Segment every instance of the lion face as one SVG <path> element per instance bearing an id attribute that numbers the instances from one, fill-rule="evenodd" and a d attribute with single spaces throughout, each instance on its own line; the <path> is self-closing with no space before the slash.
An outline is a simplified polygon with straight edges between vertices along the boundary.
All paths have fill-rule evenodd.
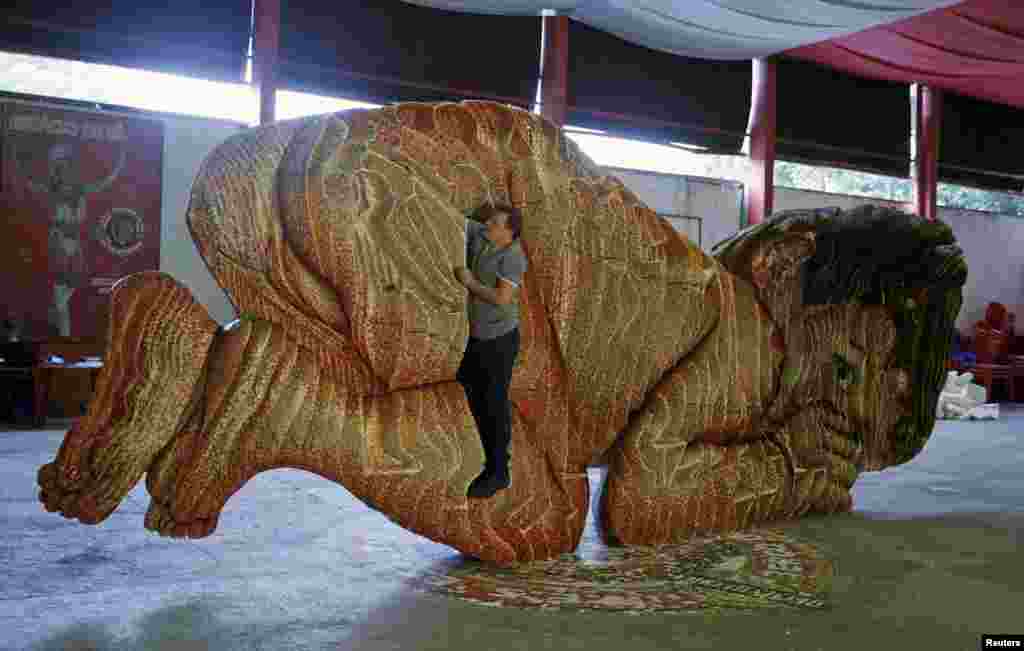
<path id="1" fill-rule="evenodd" d="M 792 387 L 786 411 L 794 415 L 788 428 L 793 436 L 794 453 L 804 464 L 834 466 L 837 474 L 852 484 L 858 470 L 876 470 L 893 463 L 892 439 L 897 422 L 910 411 L 910 375 L 906 370 L 892 367 L 897 331 L 888 310 L 883 306 L 827 305 L 808 307 L 802 317 L 802 335 L 787 369 Z"/>

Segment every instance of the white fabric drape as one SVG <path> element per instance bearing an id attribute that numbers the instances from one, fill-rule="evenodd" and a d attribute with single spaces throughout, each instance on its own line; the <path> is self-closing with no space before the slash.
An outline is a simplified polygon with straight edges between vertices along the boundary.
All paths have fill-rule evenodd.
<path id="1" fill-rule="evenodd" d="M 551 10 L 639 45 L 688 57 L 724 60 L 739 60 L 763 57 L 789 49 L 854 33 L 867 28 L 897 21 L 925 12 L 958 4 L 958 0 L 510 0 L 404 0 L 412 4 L 459 12 L 507 15 L 540 15 L 543 10 Z"/>

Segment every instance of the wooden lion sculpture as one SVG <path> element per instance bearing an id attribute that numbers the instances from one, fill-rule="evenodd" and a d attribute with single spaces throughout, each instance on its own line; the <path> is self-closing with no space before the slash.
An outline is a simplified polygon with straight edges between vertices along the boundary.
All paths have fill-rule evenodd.
<path id="1" fill-rule="evenodd" d="M 341 485 L 403 527 L 479 558 L 504 563 L 545 559 L 575 550 L 590 500 L 586 466 L 610 459 L 600 517 L 611 540 L 650 546 L 802 515 L 848 510 L 857 472 L 905 462 L 922 448 L 932 429 L 966 268 L 948 227 L 890 210 L 875 208 L 789 212 L 735 235 L 710 258 L 644 205 L 614 177 L 606 176 L 550 123 L 523 110 L 488 102 L 411 103 L 275 123 L 230 137 L 206 159 L 194 184 L 187 216 L 192 235 L 207 265 L 243 317 L 222 327 L 172 277 L 154 272 L 125 277 L 113 290 L 106 362 L 87 413 L 68 433 L 55 460 L 38 471 L 45 508 L 92 525 L 106 519 L 144 474 L 152 500 L 144 526 L 163 535 L 199 538 L 213 533 L 225 502 L 258 472 L 283 467 L 306 469 Z M 482 447 L 462 387 L 454 380 L 468 337 L 467 293 L 452 271 L 465 263 L 465 219 L 487 201 L 509 202 L 523 211 L 522 245 L 530 264 L 520 291 L 522 348 L 510 387 L 513 412 L 512 487 L 486 500 L 466 500 L 466 488 L 484 465 Z"/>

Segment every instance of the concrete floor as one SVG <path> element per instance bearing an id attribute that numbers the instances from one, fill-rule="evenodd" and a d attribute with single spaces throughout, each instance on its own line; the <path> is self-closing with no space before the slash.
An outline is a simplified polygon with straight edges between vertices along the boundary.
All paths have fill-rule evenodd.
<path id="1" fill-rule="evenodd" d="M 827 610 L 629 614 L 486 606 L 412 587 L 408 579 L 443 575 L 468 562 L 448 548 L 411 535 L 353 498 L 342 488 L 303 471 L 278 470 L 258 476 L 230 500 L 214 536 L 197 541 L 163 539 L 142 529 L 148 497 L 141 482 L 117 511 L 100 526 L 85 526 L 45 512 L 36 499 L 35 470 L 55 456 L 64 431 L 0 431 L 0 568 L 0 649 L 97 651 L 102 650 L 417 649 L 607 649 L 641 651 L 648 649 L 978 649 L 981 633 L 1023 634 L 1024 626 L 1024 410 L 1003 406 L 1000 421 L 940 423 L 924 452 L 903 467 L 863 475 L 854 488 L 856 512 L 841 516 L 805 519 L 780 528 L 821 551 L 834 565 Z M 584 538 L 592 549 L 596 539 L 592 523 Z"/>

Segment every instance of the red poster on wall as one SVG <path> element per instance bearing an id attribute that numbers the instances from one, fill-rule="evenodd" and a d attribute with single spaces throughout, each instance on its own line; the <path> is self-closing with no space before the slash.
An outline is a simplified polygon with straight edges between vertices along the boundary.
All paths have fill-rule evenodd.
<path id="1" fill-rule="evenodd" d="M 3 106 L 2 167 L 0 194 L 0 282 L 3 296 L 0 319 L 10 319 L 26 339 L 57 336 L 96 337 L 105 334 L 110 288 L 119 279 L 134 272 L 159 269 L 163 128 L 161 122 L 83 111 L 51 109 L 28 104 L 8 103 Z"/>

